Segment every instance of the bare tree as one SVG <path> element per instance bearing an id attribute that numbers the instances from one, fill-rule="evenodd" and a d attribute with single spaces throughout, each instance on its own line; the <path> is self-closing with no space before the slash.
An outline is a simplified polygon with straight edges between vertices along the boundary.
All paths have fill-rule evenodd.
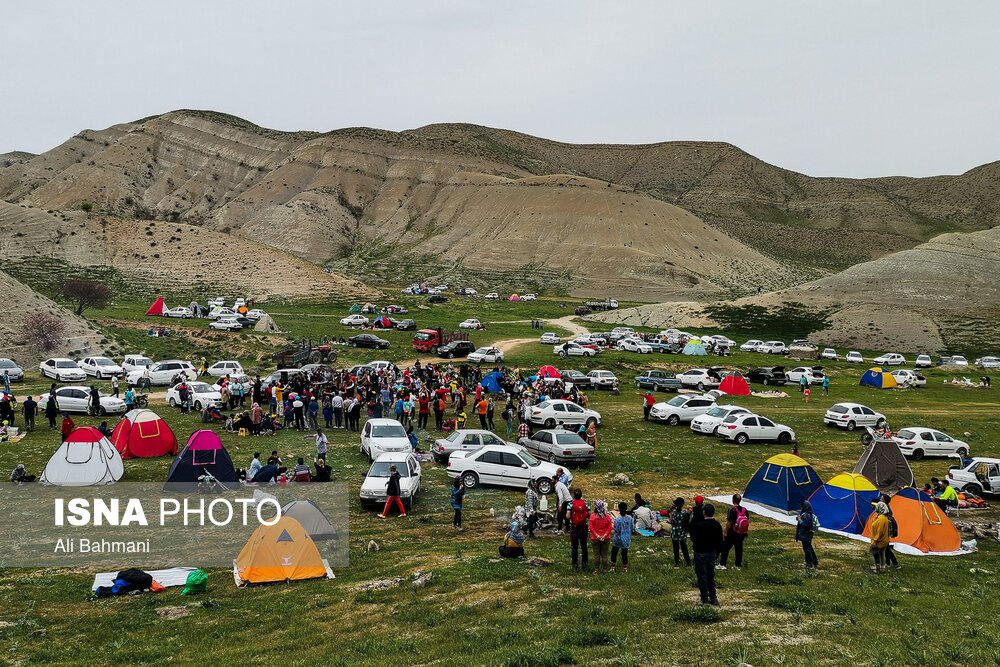
<path id="1" fill-rule="evenodd" d="M 36 312 L 29 315 L 25 320 L 22 326 L 26 343 L 39 352 L 49 352 L 57 347 L 62 338 L 65 325 L 63 321 L 47 313 L 41 312 Z"/>
<path id="2" fill-rule="evenodd" d="M 82 315 L 87 308 L 105 309 L 113 294 L 111 288 L 101 283 L 85 280 L 68 280 L 62 284 L 62 293 L 64 297 L 76 304 L 76 315 Z"/>

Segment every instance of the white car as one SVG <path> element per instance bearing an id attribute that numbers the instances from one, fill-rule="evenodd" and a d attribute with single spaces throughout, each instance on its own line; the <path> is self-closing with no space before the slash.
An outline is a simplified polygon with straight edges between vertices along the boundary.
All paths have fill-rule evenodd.
<path id="1" fill-rule="evenodd" d="M 193 382 L 186 382 L 189 390 L 189 399 L 190 405 L 194 410 L 201 411 L 206 405 L 221 405 L 222 398 L 221 393 L 217 387 L 204 382 Z M 166 401 L 172 407 L 180 407 L 181 401 L 178 388 L 181 385 L 177 384 L 169 388 L 166 393 Z"/>
<path id="2" fill-rule="evenodd" d="M 540 343 L 545 344 L 550 344 L 555 345 L 561 343 L 561 337 L 553 332 L 546 332 L 541 335 L 540 339 Z"/>
<path id="3" fill-rule="evenodd" d="M 926 386 L 927 382 L 926 377 L 917 373 L 917 372 L 905 369 L 896 369 L 891 372 L 891 374 L 899 386 L 904 386 L 911 385 L 917 387 L 921 387 Z"/>
<path id="4" fill-rule="evenodd" d="M 484 298 L 488 300 L 499 300 L 500 296 L 497 292 L 491 292 L 487 294 L 486 294 Z"/>
<path id="5" fill-rule="evenodd" d="M 626 338 L 618 341 L 618 349 L 625 351 L 646 354 L 652 353 L 652 347 L 644 342 L 633 338 Z"/>
<path id="6" fill-rule="evenodd" d="M 839 356 L 834 348 L 826 348 L 821 352 L 820 357 L 821 359 L 835 361 L 839 361 Z"/>
<path id="7" fill-rule="evenodd" d="M 718 334 L 702 337 L 701 339 L 704 345 L 710 343 L 714 345 L 723 346 L 730 349 L 734 348 L 737 342 L 723 335 Z"/>
<path id="8" fill-rule="evenodd" d="M 855 351 L 849 351 L 845 358 L 845 361 L 851 363 L 864 363 L 864 358 L 859 352 Z"/>
<path id="9" fill-rule="evenodd" d="M 207 368 L 208 374 L 215 377 L 223 377 L 227 375 L 245 374 L 244 369 L 238 361 L 227 360 L 225 361 L 218 361 Z"/>
<path id="10" fill-rule="evenodd" d="M 970 364 L 965 357 L 960 355 L 955 355 L 951 357 L 951 365 L 956 366 L 967 366 Z"/>
<path id="11" fill-rule="evenodd" d="M 339 320 L 341 325 L 354 327 L 355 326 L 363 326 L 369 324 L 369 318 L 360 314 L 352 314 Z"/>
<path id="12" fill-rule="evenodd" d="M 764 344 L 764 341 L 757 339 L 751 339 L 740 345 L 739 349 L 743 352 L 756 352 L 759 347 Z"/>
<path id="13" fill-rule="evenodd" d="M 1000 459 L 977 457 L 967 461 L 963 461 L 961 465 L 950 467 L 948 474 L 950 484 L 958 490 L 968 492 L 981 496 L 985 493 L 993 495 L 1000 494 Z"/>
<path id="14" fill-rule="evenodd" d="M 762 416 L 753 414 L 748 415 L 738 414 L 727 417 L 718 428 L 717 435 L 722 439 L 740 444 L 746 444 L 752 440 L 765 441 L 773 441 L 781 444 L 785 444 L 795 440 L 795 433 L 789 426 L 778 424 Z"/>
<path id="15" fill-rule="evenodd" d="M 460 329 L 478 329 L 482 328 L 481 322 L 477 319 L 470 318 L 463 321 L 458 325 Z"/>
<path id="16" fill-rule="evenodd" d="M 597 355 L 597 350 L 579 344 L 574 342 L 568 342 L 553 346 L 553 353 L 559 356 L 574 356 L 593 357 Z"/>
<path id="17" fill-rule="evenodd" d="M 1000 358 L 996 357 L 987 356 L 976 359 L 975 362 L 976 366 L 985 369 L 995 369 L 1000 368 Z"/>
<path id="18" fill-rule="evenodd" d="M 88 375 L 93 376 L 98 379 L 110 378 L 113 376 L 121 377 L 124 373 L 123 368 L 107 357 L 101 356 L 83 358 L 79 363 L 80 368 Z"/>
<path id="19" fill-rule="evenodd" d="M 457 429 L 445 437 L 436 439 L 430 450 L 435 460 L 440 463 L 446 463 L 451 453 L 455 451 L 473 451 L 485 445 L 495 444 L 500 445 L 507 445 L 512 444 L 503 440 L 490 431 L 478 429 Z"/>
<path id="20" fill-rule="evenodd" d="M 915 368 L 930 368 L 934 365 L 930 356 L 925 354 L 921 354 L 916 357 L 915 364 Z"/>
<path id="21" fill-rule="evenodd" d="M 533 293 L 529 293 L 521 296 L 521 300 L 524 301 L 535 301 L 537 300 L 537 296 Z"/>
<path id="22" fill-rule="evenodd" d="M 498 363 L 504 361 L 504 353 L 500 350 L 494 347 L 482 347 L 467 355 L 467 361 L 471 363 Z"/>
<path id="23" fill-rule="evenodd" d="M 904 365 L 906 361 L 903 355 L 895 353 L 886 353 L 873 359 L 874 364 L 883 366 L 892 365 Z"/>
<path id="24" fill-rule="evenodd" d="M 969 445 L 962 441 L 955 439 L 940 431 L 933 429 L 921 427 L 907 427 L 898 431 L 892 438 L 897 444 L 901 452 L 906 456 L 918 461 L 926 456 L 957 456 L 963 459 L 967 457 L 970 451 Z"/>
<path id="25" fill-rule="evenodd" d="M 604 388 L 611 389 L 618 385 L 619 381 L 617 377 L 610 371 L 604 370 L 592 370 L 586 374 L 591 379 L 591 386 L 596 389 Z"/>
<path id="26" fill-rule="evenodd" d="M 229 376 L 230 384 L 238 382 L 243 386 L 245 395 L 249 395 L 252 390 L 252 387 L 254 382 L 252 378 L 245 374 L 235 374 Z M 226 377 L 220 377 L 213 383 L 213 387 L 220 392 L 226 381 Z"/>
<path id="27" fill-rule="evenodd" d="M 371 465 L 360 488 L 360 501 L 363 508 L 370 508 L 383 509 L 387 499 L 387 484 L 391 474 L 390 467 L 394 465 L 399 475 L 400 495 L 404 507 L 408 512 L 412 507 L 412 503 L 420 490 L 422 477 L 420 464 L 411 452 L 392 452 L 379 455 Z"/>
<path id="28" fill-rule="evenodd" d="M 695 388 L 703 393 L 706 389 L 720 386 L 722 379 L 719 369 L 714 368 L 710 369 L 700 368 L 694 368 L 675 375 L 684 388 Z"/>
<path id="29" fill-rule="evenodd" d="M 179 360 L 164 360 L 153 364 L 148 369 L 151 385 L 168 386 L 177 374 L 183 374 L 190 380 L 195 380 L 198 372 L 190 362 Z M 137 369 L 126 374 L 126 383 L 132 386 L 138 385 L 142 379 L 147 369 Z"/>
<path id="30" fill-rule="evenodd" d="M 820 384 L 824 381 L 825 375 L 821 367 L 798 367 L 786 372 L 787 380 L 796 384 L 800 384 L 803 376 L 806 378 L 807 385 Z"/>
<path id="31" fill-rule="evenodd" d="M 67 386 L 56 389 L 56 402 L 60 412 L 65 412 L 85 414 L 89 413 L 90 397 L 90 388 L 85 386 Z M 125 404 L 124 400 L 110 396 L 100 393 L 100 415 L 125 413 Z M 46 392 L 39 402 L 39 411 L 44 412 L 48 402 L 48 396 Z"/>
<path id="32" fill-rule="evenodd" d="M 229 317 L 222 317 L 210 322 L 209 327 L 216 330 L 235 331 L 240 331 L 244 326 L 237 320 L 235 316 L 231 316 Z"/>
<path id="33" fill-rule="evenodd" d="M 130 355 L 126 355 L 121 365 L 123 370 L 126 374 L 134 370 L 142 370 L 152 365 L 152 360 L 145 356 L 132 354 Z"/>
<path id="34" fill-rule="evenodd" d="M 190 308 L 182 306 L 176 306 L 178 307 L 171 308 L 163 312 L 164 317 L 187 319 L 193 317 L 193 314 Z"/>
<path id="35" fill-rule="evenodd" d="M 267 316 L 267 314 L 264 310 L 255 308 L 249 310 L 245 315 L 248 319 L 255 320 L 255 321 Z"/>
<path id="36" fill-rule="evenodd" d="M 519 446 L 507 445 L 485 445 L 479 449 L 471 451 L 456 451 L 449 456 L 447 475 L 452 478 L 460 477 L 468 490 L 484 484 L 526 489 L 530 481 L 538 479 L 538 491 L 545 496 L 553 491 L 551 479 L 560 467 L 548 462 L 540 461 Z M 563 467 L 564 472 L 572 479 L 572 474 Z"/>
<path id="37" fill-rule="evenodd" d="M 785 345 L 782 341 L 767 341 L 758 346 L 756 351 L 760 353 L 769 354 L 783 354 L 787 352 L 787 349 Z"/>
<path id="38" fill-rule="evenodd" d="M 559 424 L 571 425 L 575 426 L 593 423 L 600 424 L 601 416 L 598 412 L 582 407 L 571 401 L 562 399 L 551 399 L 528 408 L 528 418 L 531 424 L 542 426 L 547 429 L 555 428 Z"/>
<path id="39" fill-rule="evenodd" d="M 690 427 L 693 432 L 702 434 L 715 435 L 720 424 L 729 416 L 741 414 L 751 414 L 751 411 L 745 408 L 729 404 L 725 405 L 717 405 L 707 412 L 692 419 Z"/>
<path id="40" fill-rule="evenodd" d="M 360 440 L 360 452 L 373 461 L 383 454 L 391 452 L 412 452 L 412 446 L 403 427 L 400 422 L 394 419 L 382 418 L 374 418 L 368 420 L 362 429 Z"/>
<path id="41" fill-rule="evenodd" d="M 73 382 L 84 381 L 87 376 L 85 372 L 75 361 L 65 358 L 50 358 L 41 362 L 39 366 L 40 373 L 43 377 L 47 377 L 59 382 Z"/>
<path id="42" fill-rule="evenodd" d="M 235 299 L 233 308 L 238 310 L 240 308 L 246 306 L 246 299 L 242 297 L 238 297 L 240 298 Z"/>
<path id="43" fill-rule="evenodd" d="M 213 308 L 209 311 L 208 318 L 214 320 L 224 317 L 236 317 L 238 314 L 236 310 L 225 306 L 218 306 Z"/>
<path id="44" fill-rule="evenodd" d="M 24 372 L 22 368 L 18 366 L 16 362 L 8 358 L 0 358 L 0 376 L 2 376 L 6 371 L 9 382 L 22 382 L 24 379 Z"/>
<path id="45" fill-rule="evenodd" d="M 571 341 L 584 346 L 595 346 L 602 349 L 608 347 L 608 340 L 605 336 L 591 333 L 579 336 Z"/>
<path id="46" fill-rule="evenodd" d="M 208 300 L 207 305 L 210 309 L 216 307 L 220 307 L 225 305 L 225 298 L 221 297 L 216 297 Z"/>
<path id="47" fill-rule="evenodd" d="M 713 396 L 684 395 L 673 397 L 670 401 L 657 403 L 652 406 L 649 417 L 652 421 L 664 422 L 671 426 L 675 426 L 683 422 L 689 422 L 699 416 L 707 413 L 717 406 Z"/>
<path id="48" fill-rule="evenodd" d="M 865 427 L 882 428 L 886 422 L 885 416 L 864 405 L 848 402 L 836 404 L 826 411 L 824 418 L 825 425 L 837 427 L 852 431 L 859 427 Z"/>

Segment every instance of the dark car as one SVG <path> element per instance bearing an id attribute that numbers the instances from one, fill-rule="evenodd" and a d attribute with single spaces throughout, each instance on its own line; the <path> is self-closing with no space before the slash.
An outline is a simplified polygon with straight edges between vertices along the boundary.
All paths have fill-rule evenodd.
<path id="1" fill-rule="evenodd" d="M 585 306 L 579 306 L 575 308 L 575 314 L 579 316 L 589 315 L 592 312 L 590 308 Z"/>
<path id="2" fill-rule="evenodd" d="M 470 341 L 464 341 L 459 340 L 452 341 L 438 348 L 438 356 L 445 358 L 465 357 L 476 350 L 475 345 Z"/>
<path id="3" fill-rule="evenodd" d="M 747 381 L 766 385 L 786 385 L 787 379 L 784 368 L 780 366 L 778 367 L 763 367 L 754 369 L 746 375 Z"/>
<path id="4" fill-rule="evenodd" d="M 592 387 L 592 381 L 591 377 L 577 370 L 559 370 L 560 375 L 564 381 L 569 382 L 582 389 L 586 389 Z"/>
<path id="5" fill-rule="evenodd" d="M 254 328 L 257 323 L 257 321 L 244 316 L 239 316 L 234 319 L 245 329 L 250 328 Z"/>
<path id="6" fill-rule="evenodd" d="M 382 339 L 375 335 L 366 333 L 353 336 L 348 339 L 348 343 L 353 347 L 380 349 L 386 349 L 390 347 L 389 341 Z"/>
<path id="7" fill-rule="evenodd" d="M 448 298 L 442 295 L 431 295 L 427 298 L 429 303 L 446 303 L 448 300 Z"/>
<path id="8" fill-rule="evenodd" d="M 414 319 L 407 318 L 401 321 L 396 324 L 396 329 L 401 331 L 416 330 L 416 323 Z"/>

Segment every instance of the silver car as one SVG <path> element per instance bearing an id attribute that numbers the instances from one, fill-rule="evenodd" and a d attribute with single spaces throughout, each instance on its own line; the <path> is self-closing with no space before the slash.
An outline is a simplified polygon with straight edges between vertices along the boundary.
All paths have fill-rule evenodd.
<path id="1" fill-rule="evenodd" d="M 472 451 L 478 449 L 484 445 L 508 445 L 513 444 L 503 440 L 490 431 L 478 429 L 460 429 L 453 432 L 446 437 L 437 439 L 431 449 L 431 453 L 437 462 L 446 463 L 452 452 L 459 451 Z"/>
<path id="2" fill-rule="evenodd" d="M 0 376 L 2 376 L 5 371 L 7 374 L 10 382 L 22 382 L 24 379 L 24 372 L 22 368 L 17 365 L 14 361 L 8 358 L 0 358 Z"/>
<path id="3" fill-rule="evenodd" d="M 596 460 L 595 449 L 577 434 L 560 429 L 539 430 L 529 436 L 518 439 L 518 444 L 539 458 L 554 463 L 565 465 L 572 463 L 586 464 Z"/>

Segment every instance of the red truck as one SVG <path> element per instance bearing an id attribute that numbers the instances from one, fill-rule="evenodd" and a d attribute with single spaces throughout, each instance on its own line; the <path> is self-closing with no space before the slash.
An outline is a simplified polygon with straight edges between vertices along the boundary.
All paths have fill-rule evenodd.
<path id="1" fill-rule="evenodd" d="M 444 331 L 440 328 L 430 328 L 417 331 L 413 339 L 413 346 L 414 350 L 422 352 L 429 352 L 433 354 L 437 353 L 439 347 L 453 341 L 469 341 L 469 333 L 454 331 Z"/>

